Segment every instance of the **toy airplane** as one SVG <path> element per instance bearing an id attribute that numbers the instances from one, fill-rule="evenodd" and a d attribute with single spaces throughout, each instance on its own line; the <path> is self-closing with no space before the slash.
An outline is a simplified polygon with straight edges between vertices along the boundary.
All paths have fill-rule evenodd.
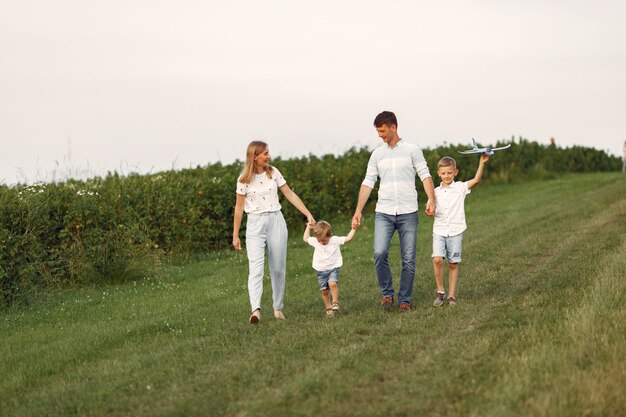
<path id="1" fill-rule="evenodd" d="M 464 154 L 477 154 L 475 153 L 485 154 L 489 156 L 493 155 L 495 151 L 509 148 L 512 144 L 509 144 L 503 147 L 495 148 L 491 148 L 487 147 L 479 148 L 474 138 L 472 138 L 473 145 L 473 149 L 469 150 L 462 151 L 458 151 L 459 153 Z"/>

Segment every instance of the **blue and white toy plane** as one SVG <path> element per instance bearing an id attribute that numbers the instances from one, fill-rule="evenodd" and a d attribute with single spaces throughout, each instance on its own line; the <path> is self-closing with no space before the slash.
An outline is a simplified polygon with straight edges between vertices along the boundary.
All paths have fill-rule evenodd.
<path id="1" fill-rule="evenodd" d="M 473 149 L 469 150 L 462 151 L 458 151 L 459 153 L 464 154 L 478 154 L 476 153 L 485 154 L 491 156 L 493 155 L 495 151 L 501 150 L 509 148 L 512 144 L 509 144 L 503 147 L 495 148 L 491 148 L 487 147 L 479 148 L 474 138 L 472 138 L 473 145 Z"/>

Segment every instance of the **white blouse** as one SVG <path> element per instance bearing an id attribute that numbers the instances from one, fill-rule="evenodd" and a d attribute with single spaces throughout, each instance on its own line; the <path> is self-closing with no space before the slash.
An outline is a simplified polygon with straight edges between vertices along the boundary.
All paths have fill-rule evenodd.
<path id="1" fill-rule="evenodd" d="M 265 172 L 254 176 L 253 180 L 248 184 L 243 184 L 238 179 L 236 193 L 245 196 L 245 200 L 244 211 L 249 214 L 253 213 L 256 214 L 281 210 L 281 206 L 278 197 L 278 188 L 286 184 L 286 181 L 276 167 L 273 167 L 272 178 L 270 179 Z"/>

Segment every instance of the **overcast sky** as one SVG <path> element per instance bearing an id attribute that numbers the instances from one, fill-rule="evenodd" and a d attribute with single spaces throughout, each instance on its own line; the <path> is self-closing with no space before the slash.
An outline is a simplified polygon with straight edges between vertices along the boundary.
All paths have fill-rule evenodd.
<path id="1" fill-rule="evenodd" d="M 341 153 L 353 146 L 376 146 L 380 142 L 371 123 L 380 110 L 393 110 L 398 117 L 400 137 L 426 148 L 446 143 L 471 143 L 472 136 L 486 146 L 515 135 L 547 144 L 552 136 L 560 146 L 589 145 L 621 156 L 626 135 L 626 0 L 424 1 L 318 0 L 314 1 L 112 0 L 101 2 L 78 0 L 0 0 L 0 183 L 46 181 L 73 176 L 105 175 L 107 171 L 147 173 L 245 158 L 245 147 L 254 138 L 269 142 L 271 155 L 286 158 L 312 154 Z"/>

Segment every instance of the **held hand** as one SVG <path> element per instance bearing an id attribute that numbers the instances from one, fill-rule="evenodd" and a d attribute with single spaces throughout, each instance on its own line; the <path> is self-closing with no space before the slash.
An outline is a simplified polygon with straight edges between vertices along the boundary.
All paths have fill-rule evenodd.
<path id="1" fill-rule="evenodd" d="M 239 237 L 234 237 L 232 243 L 233 246 L 236 251 L 241 251 L 241 243 Z"/>
<path id="2" fill-rule="evenodd" d="M 435 203 L 429 199 L 426 204 L 426 209 L 425 211 L 427 216 L 432 216 L 435 214 L 436 208 Z"/>
<path id="3" fill-rule="evenodd" d="M 307 217 L 307 225 L 310 227 L 308 228 L 313 228 L 315 226 L 316 222 L 314 218 L 313 218 L 312 215 L 308 216 Z"/>
<path id="4" fill-rule="evenodd" d="M 359 227 L 361 223 L 362 215 L 361 213 L 355 213 L 352 219 L 352 228 L 355 229 Z"/>

